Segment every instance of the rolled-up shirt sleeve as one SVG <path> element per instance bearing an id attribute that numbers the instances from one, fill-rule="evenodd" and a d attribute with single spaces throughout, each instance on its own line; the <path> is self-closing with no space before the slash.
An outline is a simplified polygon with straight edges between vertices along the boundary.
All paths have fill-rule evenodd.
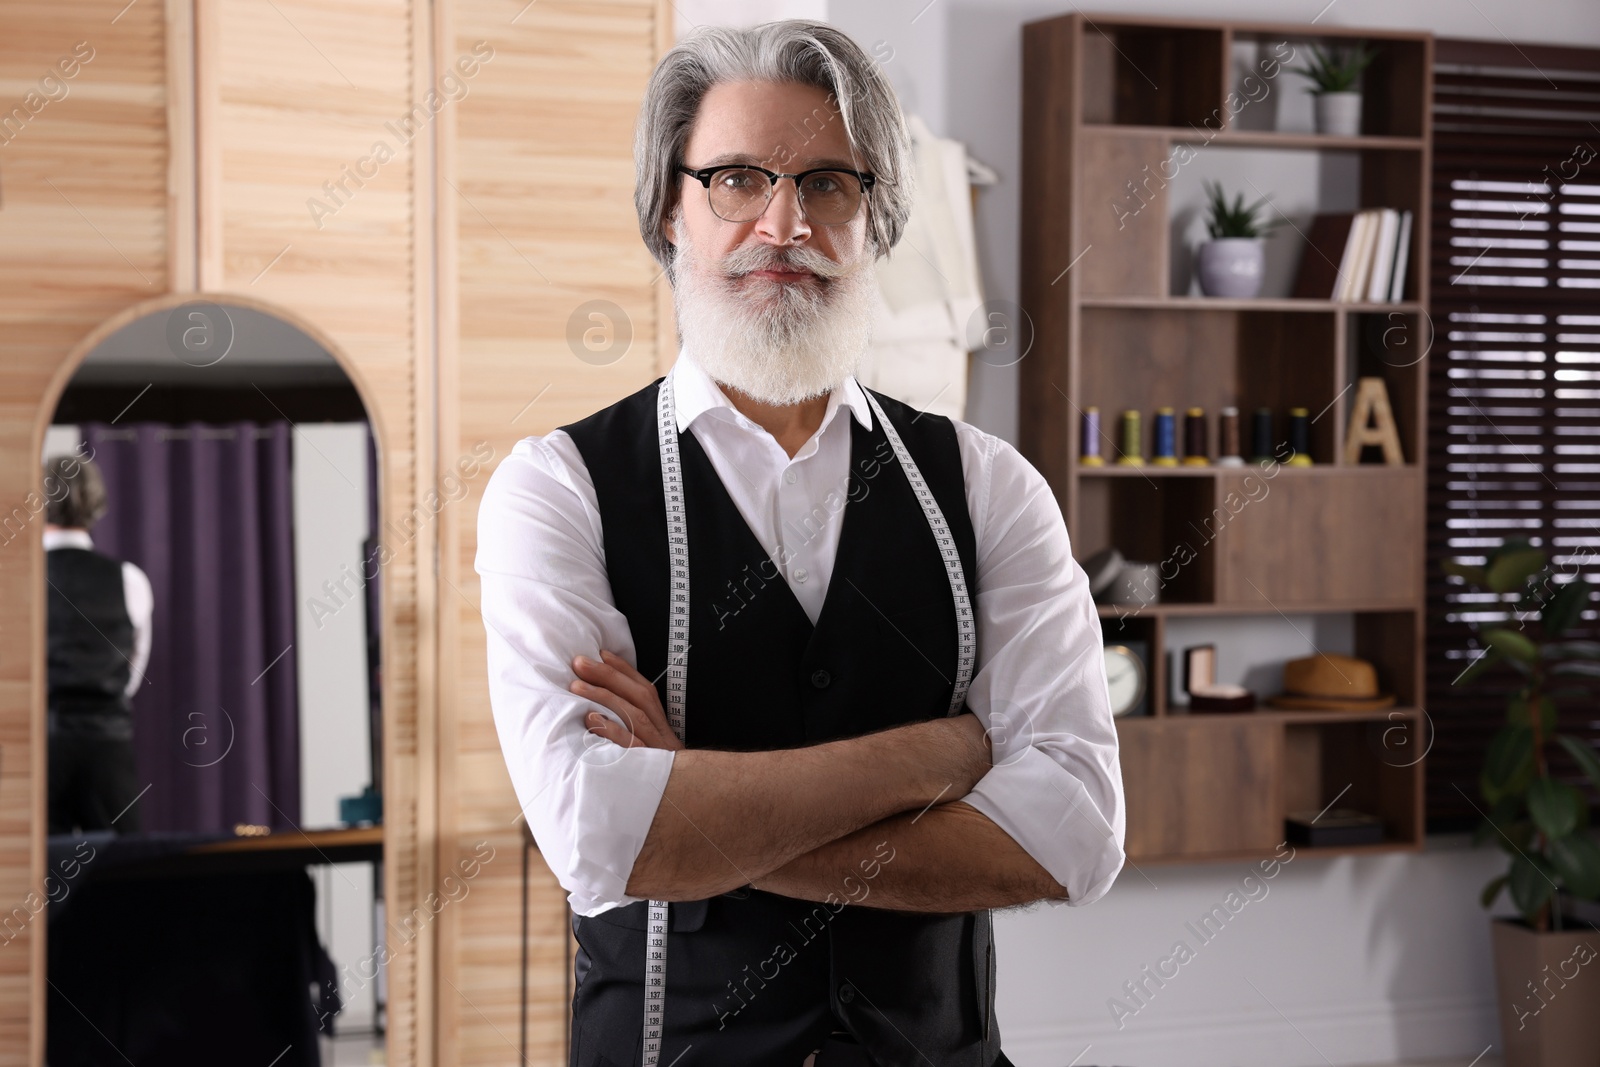
<path id="1" fill-rule="evenodd" d="M 143 682 L 150 657 L 152 639 L 154 600 L 152 584 L 144 571 L 131 561 L 122 563 L 125 608 L 133 628 L 133 647 L 130 659 L 130 676 L 124 690 L 126 696 L 131 697 Z"/>
<path id="2" fill-rule="evenodd" d="M 1051 904 L 1075 906 L 1091 903 L 1107 892 L 1124 864 L 1125 813 L 1116 728 L 1110 709 L 1100 625 L 1084 571 L 1073 557 L 1066 527 L 1053 493 L 1039 472 L 1007 442 L 960 424 L 965 474 L 978 542 L 978 664 L 966 704 L 989 726 L 994 766 L 963 799 L 1002 828 L 1069 893 L 1067 900 L 1051 899 Z"/>
<path id="3" fill-rule="evenodd" d="M 489 696 L 496 728 L 512 784 L 542 857 L 567 893 L 572 910 L 585 917 L 641 899 L 626 894 L 626 884 L 664 791 L 675 753 L 662 749 L 624 748 L 588 732 L 583 719 L 594 709 L 616 720 L 616 714 L 570 691 L 573 658 L 580 653 L 596 660 L 602 647 L 638 664 L 628 620 L 613 604 L 593 486 L 573 441 L 560 430 L 547 435 L 522 439 L 491 475 L 479 511 L 475 568 L 481 579 L 481 611 L 486 631 Z"/>

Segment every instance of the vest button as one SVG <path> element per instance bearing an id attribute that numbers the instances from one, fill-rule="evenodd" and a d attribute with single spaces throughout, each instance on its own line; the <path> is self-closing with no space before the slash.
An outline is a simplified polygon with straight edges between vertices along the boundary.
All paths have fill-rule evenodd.
<path id="1" fill-rule="evenodd" d="M 838 994 L 838 998 L 841 1003 L 847 1004 L 852 1002 L 855 995 L 855 991 L 849 983 L 844 983 L 839 987 Z"/>
<path id="2" fill-rule="evenodd" d="M 830 674 L 826 670 L 818 669 L 811 675 L 811 680 L 814 687 L 820 689 L 826 688 L 830 684 L 831 678 Z"/>

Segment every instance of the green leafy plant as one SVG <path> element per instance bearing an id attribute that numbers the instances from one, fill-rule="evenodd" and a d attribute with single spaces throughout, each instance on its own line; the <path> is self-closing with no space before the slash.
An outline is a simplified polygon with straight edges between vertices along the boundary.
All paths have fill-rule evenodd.
<path id="1" fill-rule="evenodd" d="M 1305 76 L 1313 82 L 1312 94 L 1354 91 L 1361 73 L 1376 57 L 1378 51 L 1363 44 L 1347 50 L 1330 50 L 1314 45 L 1310 49 L 1311 59 L 1305 66 L 1290 68 L 1291 72 Z"/>
<path id="2" fill-rule="evenodd" d="M 1263 220 L 1258 216 L 1267 203 L 1264 198 L 1248 206 L 1244 205 L 1243 194 L 1237 194 L 1231 204 L 1219 183 L 1207 182 L 1204 187 L 1208 198 L 1207 217 L 1207 228 L 1211 238 L 1254 238 L 1268 235 L 1269 231 L 1282 223 L 1282 219 Z"/>
<path id="3" fill-rule="evenodd" d="M 1557 700 L 1580 695 L 1593 705 L 1591 685 L 1600 675 L 1600 642 L 1563 640 L 1590 601 L 1591 586 L 1579 576 L 1561 584 L 1544 551 L 1514 539 L 1491 551 L 1482 566 L 1448 561 L 1444 570 L 1505 601 L 1514 594 L 1509 620 L 1478 632 L 1484 651 L 1455 681 L 1466 685 L 1502 664 L 1520 676 L 1520 684 L 1508 699 L 1506 723 L 1489 742 L 1479 786 L 1488 810 L 1474 841 L 1494 840 L 1509 856 L 1509 869 L 1484 887 L 1480 902 L 1488 909 L 1504 887 L 1527 924 L 1541 931 L 1562 926 L 1557 890 L 1580 900 L 1600 899 L 1600 848 L 1589 828 L 1589 803 L 1584 791 L 1551 775 L 1548 759 L 1555 745 L 1566 752 L 1592 784 L 1600 787 L 1600 759 L 1583 739 L 1558 732 Z"/>

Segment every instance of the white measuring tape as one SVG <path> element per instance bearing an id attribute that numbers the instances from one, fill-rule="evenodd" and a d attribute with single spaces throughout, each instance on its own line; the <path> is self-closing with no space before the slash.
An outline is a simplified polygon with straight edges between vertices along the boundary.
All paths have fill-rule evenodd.
<path id="1" fill-rule="evenodd" d="M 894 426 L 885 415 L 880 404 L 872 394 L 862 390 L 879 420 L 916 495 L 932 531 L 944 562 L 953 595 L 958 633 L 957 675 L 948 711 L 950 715 L 957 714 L 965 702 L 976 658 L 976 628 L 963 570 L 957 547 L 936 499 L 924 480 Z"/>
<path id="2" fill-rule="evenodd" d="M 689 569 L 685 503 L 671 375 L 667 375 L 658 391 L 658 438 L 666 512 L 669 554 L 669 609 L 667 651 L 667 715 L 671 729 L 681 742 L 685 736 L 685 703 L 689 625 Z M 862 390 L 886 434 L 930 525 L 946 568 L 955 605 L 958 630 L 957 676 L 947 714 L 956 714 L 965 702 L 976 657 L 976 627 L 959 553 L 938 503 L 895 429 L 872 394 Z M 668 939 L 668 901 L 650 900 L 649 905 L 645 963 L 643 1067 L 658 1067 L 663 1033 Z"/>
<path id="3" fill-rule="evenodd" d="M 686 516 L 671 376 L 665 377 L 658 392 L 658 438 L 664 491 L 669 549 L 669 606 L 667 664 L 667 712 L 670 728 L 681 743 L 685 736 L 685 702 L 689 617 L 689 573 Z M 668 901 L 649 901 L 644 1000 L 644 1067 L 655 1067 L 659 1059 L 663 1030 L 667 952 Z"/>

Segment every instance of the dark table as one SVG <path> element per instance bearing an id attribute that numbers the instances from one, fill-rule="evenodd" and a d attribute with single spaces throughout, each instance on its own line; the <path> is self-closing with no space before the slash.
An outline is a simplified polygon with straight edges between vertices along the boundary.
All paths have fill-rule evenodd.
<path id="1" fill-rule="evenodd" d="M 309 864 L 382 859 L 382 827 L 244 836 L 186 833 L 52 835 L 48 840 L 48 994 L 47 1063 L 52 1067 L 84 1067 L 126 1063 L 141 1067 L 256 1063 L 276 1067 L 320 1067 L 319 1022 L 339 1010 L 334 967 L 317 939 L 314 921 L 315 889 L 304 868 Z"/>

